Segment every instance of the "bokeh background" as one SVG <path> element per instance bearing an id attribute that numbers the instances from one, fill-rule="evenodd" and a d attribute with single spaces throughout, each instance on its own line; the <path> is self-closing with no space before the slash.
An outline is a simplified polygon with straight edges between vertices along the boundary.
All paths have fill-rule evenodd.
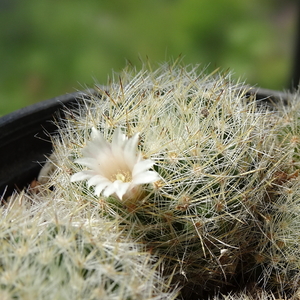
<path id="1" fill-rule="evenodd" d="M 282 90 L 288 87 L 292 69 L 294 54 L 298 0 L 73 0 L 0 0 L 0 116 L 36 102 L 67 93 L 92 87 L 95 81 L 105 85 L 112 70 L 119 72 L 129 61 L 138 67 L 148 58 L 155 65 L 182 56 L 184 64 L 201 64 L 209 72 L 218 67 L 224 70 L 232 70 L 236 79 L 242 77 L 247 83 L 269 89 Z"/>

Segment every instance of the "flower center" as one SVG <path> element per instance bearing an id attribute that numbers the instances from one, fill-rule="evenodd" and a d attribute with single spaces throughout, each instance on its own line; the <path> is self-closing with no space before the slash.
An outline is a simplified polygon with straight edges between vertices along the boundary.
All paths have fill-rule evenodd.
<path id="1" fill-rule="evenodd" d="M 132 181 L 132 177 L 130 172 L 126 171 L 118 171 L 118 172 L 112 175 L 111 181 L 114 181 L 118 180 L 124 182 L 128 182 Z"/>

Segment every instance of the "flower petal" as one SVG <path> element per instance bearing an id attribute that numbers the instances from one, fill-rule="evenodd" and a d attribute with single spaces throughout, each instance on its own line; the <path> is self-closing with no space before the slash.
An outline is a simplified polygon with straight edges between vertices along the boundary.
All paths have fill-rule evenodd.
<path id="1" fill-rule="evenodd" d="M 88 180 L 88 185 L 89 187 L 95 185 L 93 186 L 99 185 L 105 182 L 107 182 L 107 184 L 108 184 L 112 183 L 106 178 L 100 175 L 95 175 L 97 176 L 94 176 Z"/>
<path id="2" fill-rule="evenodd" d="M 95 171 L 87 170 L 85 171 L 78 172 L 72 175 L 70 179 L 71 182 L 81 181 L 84 180 L 89 179 L 96 174 L 93 172 Z"/>
<path id="3" fill-rule="evenodd" d="M 128 182 L 127 183 L 121 182 L 119 183 L 118 181 L 118 190 L 117 188 L 116 193 L 120 200 L 122 200 L 122 199 L 124 195 L 128 190 L 130 185 L 132 184 Z"/>
<path id="4" fill-rule="evenodd" d="M 91 130 L 91 138 L 94 140 L 99 138 L 102 139 L 102 135 L 101 132 L 94 127 L 92 127 Z M 106 142 L 105 139 L 104 141 Z"/>
<path id="5" fill-rule="evenodd" d="M 98 184 L 95 186 L 95 190 L 94 193 L 98 196 L 100 196 L 101 192 L 110 184 L 112 183 L 109 181 L 103 181 L 103 182 Z"/>
<path id="6" fill-rule="evenodd" d="M 124 158 L 126 163 L 128 167 L 132 170 L 132 169 L 137 161 L 138 161 L 138 157 L 136 152 L 139 139 L 139 133 L 137 133 L 127 141 L 124 147 Z"/>
<path id="7" fill-rule="evenodd" d="M 123 195 L 125 194 L 129 187 L 131 183 L 125 183 L 119 180 L 116 180 L 105 189 L 103 193 L 104 196 L 107 197 L 115 193 L 116 193 L 120 200 L 122 200 Z"/>
<path id="8" fill-rule="evenodd" d="M 125 142 L 126 142 L 126 137 L 121 131 L 119 128 L 117 128 L 114 133 L 112 139 L 111 147 L 111 151 L 115 160 L 115 163 L 119 165 L 118 167 L 122 169 L 123 168 L 125 164 L 124 155 L 124 150 L 123 150 Z"/>
<path id="9" fill-rule="evenodd" d="M 85 147 L 83 148 L 82 153 L 83 155 L 88 157 L 90 156 L 96 158 L 97 158 L 98 154 L 99 154 L 99 150 L 107 154 L 111 151 L 110 149 L 110 145 L 104 138 L 100 131 L 99 131 L 94 128 L 92 128 L 92 132 L 91 134 L 92 140 L 88 142 L 87 143 Z"/>
<path id="10" fill-rule="evenodd" d="M 116 184 L 112 183 L 106 187 L 103 193 L 104 196 L 107 197 L 111 195 L 117 191 L 115 190 L 119 187 L 117 187 Z"/>
<path id="11" fill-rule="evenodd" d="M 135 185 L 149 183 L 154 182 L 160 179 L 160 178 L 157 172 L 151 171 L 147 171 L 142 173 L 141 173 L 134 177 L 132 181 Z"/>
<path id="12" fill-rule="evenodd" d="M 82 157 L 84 158 L 79 158 L 75 160 L 75 163 L 85 166 L 91 169 L 94 169 L 97 164 L 97 163 L 96 159 L 88 157 Z"/>
<path id="13" fill-rule="evenodd" d="M 153 160 L 147 159 L 148 160 L 144 160 L 140 161 L 134 165 L 134 167 L 132 171 L 132 176 L 134 177 L 138 175 L 138 174 L 143 172 L 146 171 L 153 166 L 154 162 Z"/>
<path id="14" fill-rule="evenodd" d="M 113 151 L 116 148 L 123 148 L 123 146 L 126 140 L 126 136 L 122 133 L 120 128 L 116 128 L 112 137 L 112 140 L 111 147 Z"/>
<path id="15" fill-rule="evenodd" d="M 102 144 L 101 147 L 93 141 L 91 141 L 86 144 L 86 146 L 82 149 L 82 153 L 84 157 L 90 157 L 96 159 L 97 159 L 99 152 L 100 148 L 102 152 L 102 148 L 103 150 Z"/>

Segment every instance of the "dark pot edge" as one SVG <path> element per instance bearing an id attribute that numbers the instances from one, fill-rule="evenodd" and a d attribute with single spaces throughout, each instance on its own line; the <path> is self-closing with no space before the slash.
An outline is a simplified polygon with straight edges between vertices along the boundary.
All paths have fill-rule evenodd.
<path id="1" fill-rule="evenodd" d="M 0 118 L 0 199 L 11 195 L 14 190 L 19 190 L 28 185 L 37 176 L 46 156 L 50 154 L 52 150 L 52 146 L 49 135 L 55 134 L 57 128 L 53 122 L 55 116 L 60 110 L 75 107 L 83 99 L 88 99 L 91 95 L 96 93 L 92 88 L 85 91 L 81 91 L 60 96 L 40 102 L 18 110 Z"/>
<path id="2" fill-rule="evenodd" d="M 69 104 L 71 102 L 75 102 L 83 97 L 86 97 L 94 93 L 94 89 L 90 89 L 85 91 L 80 91 L 59 96 L 46 100 L 25 107 L 3 116 L 0 119 L 0 128 L 1 138 L 10 135 L 16 131 L 21 129 L 15 126 L 16 122 L 26 125 L 30 123 L 38 123 L 38 120 L 45 120 L 45 116 L 49 116 L 49 119 L 51 119 L 52 115 L 58 110 Z M 43 112 L 43 114 L 40 113 Z"/>

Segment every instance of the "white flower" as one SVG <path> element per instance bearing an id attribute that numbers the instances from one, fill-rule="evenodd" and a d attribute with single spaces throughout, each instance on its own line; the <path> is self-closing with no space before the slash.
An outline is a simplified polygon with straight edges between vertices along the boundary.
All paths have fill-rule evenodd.
<path id="1" fill-rule="evenodd" d="M 149 171 L 155 162 L 149 159 L 142 161 L 141 153 L 137 153 L 137 146 L 139 137 L 138 133 L 129 139 L 122 133 L 120 129 L 116 129 L 112 137 L 112 142 L 108 143 L 99 131 L 92 127 L 92 138 L 82 150 L 83 158 L 76 159 L 75 162 L 88 168 L 71 176 L 71 182 L 87 180 L 88 186 L 95 186 L 95 194 L 99 196 L 102 192 L 105 197 L 116 194 L 121 201 L 125 194 L 127 198 L 140 188 L 135 188 L 139 185 L 154 182 L 159 179 L 159 175 L 154 171 Z"/>

